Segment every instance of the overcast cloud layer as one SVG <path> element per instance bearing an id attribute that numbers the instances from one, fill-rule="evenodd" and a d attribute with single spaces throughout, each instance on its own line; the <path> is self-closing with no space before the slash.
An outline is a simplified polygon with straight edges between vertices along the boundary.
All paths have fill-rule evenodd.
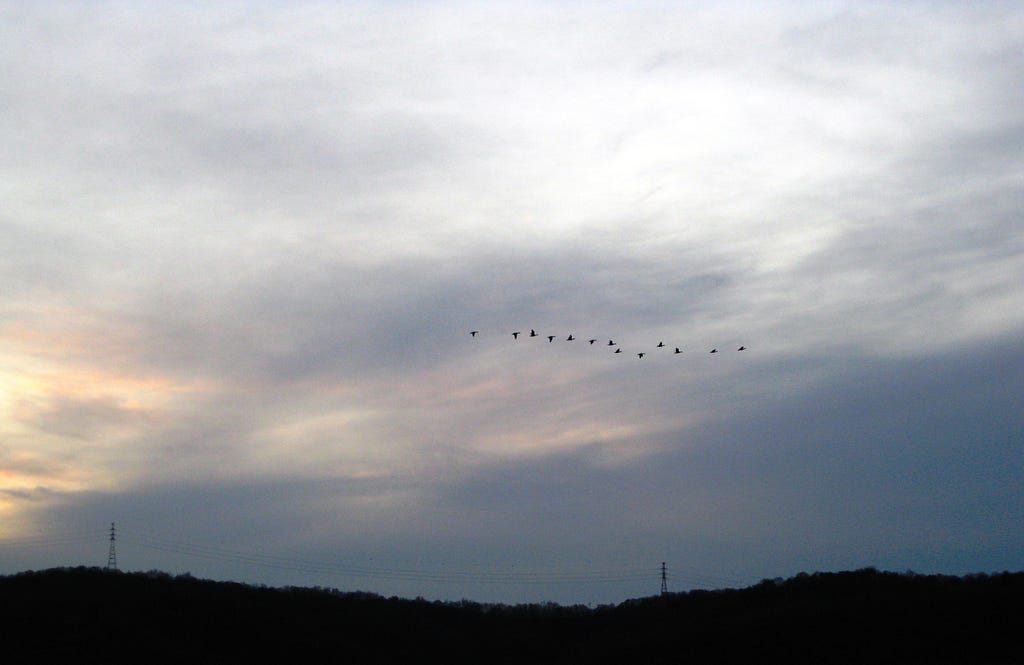
<path id="1" fill-rule="evenodd" d="M 746 584 L 766 577 L 867 566 L 958 574 L 1024 568 L 1024 226 L 1024 12 L 1014 3 L 242 3 L 5 3 L 0 4 L 0 405 L 0 571 L 107 562 L 106 526 L 117 521 L 119 565 L 270 584 L 315 584 L 401 595 L 503 601 L 609 602 L 657 592 L 660 562 L 667 561 L 673 590 Z"/>

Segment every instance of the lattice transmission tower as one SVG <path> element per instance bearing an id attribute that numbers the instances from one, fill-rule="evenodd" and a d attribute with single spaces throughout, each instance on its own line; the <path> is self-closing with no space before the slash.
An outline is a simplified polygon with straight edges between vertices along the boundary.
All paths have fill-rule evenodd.
<path id="1" fill-rule="evenodd" d="M 116 541 L 116 533 L 115 524 L 113 521 L 110 526 L 109 545 L 108 557 L 106 569 L 115 571 L 118 570 L 115 545 Z"/>
<path id="2" fill-rule="evenodd" d="M 668 593 L 667 580 L 666 563 L 662 561 L 661 568 L 661 586 L 660 593 L 663 595 Z"/>

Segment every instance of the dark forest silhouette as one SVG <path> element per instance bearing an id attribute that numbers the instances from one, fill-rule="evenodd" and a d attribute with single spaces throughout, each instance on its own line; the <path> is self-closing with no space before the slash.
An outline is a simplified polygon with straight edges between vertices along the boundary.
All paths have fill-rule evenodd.
<path id="1" fill-rule="evenodd" d="M 65 659 L 143 662 L 181 658 L 201 662 L 235 662 L 282 658 L 289 662 L 392 663 L 930 663 L 1024 663 L 1024 572 L 960 577 L 886 573 L 870 569 L 840 573 L 801 574 L 788 580 L 769 580 L 745 589 L 672 593 L 593 608 L 552 604 L 505 605 L 384 598 L 376 594 L 318 588 L 270 588 L 157 573 L 124 573 L 79 567 L 20 573 L 0 578 L 0 618 L 6 662 L 60 662 Z"/>

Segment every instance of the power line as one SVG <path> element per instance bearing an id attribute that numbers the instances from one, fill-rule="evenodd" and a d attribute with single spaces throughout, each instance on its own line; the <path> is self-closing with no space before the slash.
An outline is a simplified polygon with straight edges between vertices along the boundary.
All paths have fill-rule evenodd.
<path id="1" fill-rule="evenodd" d="M 109 541 L 108 568 L 117 569 L 115 543 L 194 558 L 255 566 L 301 573 L 395 581 L 448 583 L 501 584 L 526 584 L 535 585 L 643 583 L 659 575 L 665 588 L 672 579 L 677 582 L 676 587 L 685 586 L 695 588 L 739 586 L 748 583 L 738 577 L 694 569 L 679 569 L 669 572 L 666 567 L 646 569 L 626 568 L 567 571 L 485 570 L 460 570 L 361 565 L 352 563 L 317 561 L 306 559 L 248 552 L 190 542 L 184 542 L 116 526 L 112 522 L 110 528 L 36 536 L 0 541 L 0 552 L 9 549 L 49 549 L 84 544 L 95 544 L 101 537 Z"/>
<path id="2" fill-rule="evenodd" d="M 55 534 L 45 534 L 25 537 L 0 540 L 0 550 L 11 549 L 39 549 L 81 544 L 96 544 L 97 540 L 108 537 L 109 529 L 94 529 L 93 530 Z"/>
<path id="3" fill-rule="evenodd" d="M 321 562 L 269 555 L 246 553 L 223 548 L 183 543 L 138 532 L 121 532 L 121 541 L 147 548 L 194 557 L 254 565 L 300 572 L 359 577 L 397 581 L 551 584 L 640 582 L 651 577 L 653 571 L 629 569 L 570 572 L 481 571 L 431 570 L 362 566 L 347 564 Z"/>

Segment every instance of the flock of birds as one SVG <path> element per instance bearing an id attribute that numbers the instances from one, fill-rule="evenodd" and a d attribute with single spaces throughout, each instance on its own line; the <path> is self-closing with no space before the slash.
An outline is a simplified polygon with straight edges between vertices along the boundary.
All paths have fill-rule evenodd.
<path id="1" fill-rule="evenodd" d="M 535 329 L 530 329 L 528 335 L 522 331 L 515 331 L 511 333 L 513 340 L 518 340 L 521 335 L 531 338 L 536 337 L 546 337 L 549 343 L 553 343 L 559 337 L 555 335 L 540 335 Z M 618 354 L 623 352 L 620 346 L 612 339 L 608 339 L 607 344 L 601 343 L 605 347 L 611 347 L 614 349 L 613 353 Z M 578 340 L 571 332 L 564 340 L 570 342 Z M 592 346 L 596 344 L 599 340 L 596 338 L 590 338 L 585 341 Z M 646 351 L 640 351 L 635 354 L 639 359 L 643 359 L 647 353 Z M 663 341 L 659 341 L 654 348 L 667 348 Z M 682 354 L 683 350 L 677 346 L 674 349 L 673 354 Z M 478 330 L 471 330 L 470 335 L 475 338 L 481 331 Z M 735 351 L 743 351 L 747 350 L 746 345 L 741 345 Z M 712 349 L 707 353 L 714 354 L 719 353 L 718 347 Z"/>

